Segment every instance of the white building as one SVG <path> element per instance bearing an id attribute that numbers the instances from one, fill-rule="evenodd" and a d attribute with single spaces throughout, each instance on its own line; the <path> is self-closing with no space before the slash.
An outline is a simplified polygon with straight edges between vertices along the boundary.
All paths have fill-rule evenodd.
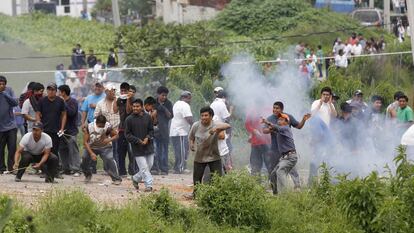
<path id="1" fill-rule="evenodd" d="M 175 23 L 186 24 L 191 23 L 202 20 L 207 20 L 215 17 L 224 7 L 231 0 L 156 0 L 156 18 L 162 17 L 164 23 Z"/>
<path id="2" fill-rule="evenodd" d="M 0 12 L 7 15 L 14 16 L 18 15 L 25 14 L 32 12 L 36 3 L 45 2 L 50 2 L 56 4 L 56 15 L 61 16 L 65 16 L 80 17 L 83 9 L 84 0 L 49 0 L 45 1 L 37 0 L 1 0 L 0 8 Z M 87 0 L 86 3 L 87 8 L 87 12 L 91 12 L 91 11 L 97 0 Z"/>

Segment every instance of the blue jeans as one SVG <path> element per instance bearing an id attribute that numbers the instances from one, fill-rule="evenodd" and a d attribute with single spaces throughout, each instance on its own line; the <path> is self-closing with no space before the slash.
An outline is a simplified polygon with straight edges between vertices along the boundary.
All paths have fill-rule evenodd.
<path id="1" fill-rule="evenodd" d="M 169 143 L 168 141 L 164 141 L 157 139 L 155 139 L 155 148 L 156 152 L 154 160 L 154 165 L 153 170 L 162 171 L 160 172 L 168 173 L 169 169 L 168 158 L 168 149 Z"/>

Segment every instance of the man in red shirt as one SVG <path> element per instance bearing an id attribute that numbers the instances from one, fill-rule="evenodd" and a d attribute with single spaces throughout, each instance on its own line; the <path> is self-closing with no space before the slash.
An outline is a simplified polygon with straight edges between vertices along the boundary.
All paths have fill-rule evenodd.
<path id="1" fill-rule="evenodd" d="M 250 161 L 251 171 L 252 175 L 260 175 L 263 164 L 264 163 L 266 167 L 269 174 L 269 176 L 276 163 L 276 157 L 270 152 L 271 139 L 269 134 L 263 134 L 262 130 L 263 126 L 260 122 L 261 120 L 260 111 L 253 111 L 247 115 L 245 125 L 246 129 L 250 135 L 249 142 L 251 145 L 251 150 Z"/>

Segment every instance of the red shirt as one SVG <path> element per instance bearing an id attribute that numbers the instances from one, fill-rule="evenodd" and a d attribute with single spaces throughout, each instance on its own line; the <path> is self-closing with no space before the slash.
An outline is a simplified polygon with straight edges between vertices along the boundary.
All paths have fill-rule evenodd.
<path id="1" fill-rule="evenodd" d="M 270 134 L 263 134 L 262 132 L 263 128 L 261 123 L 260 122 L 261 118 L 259 116 L 249 115 L 246 118 L 245 127 L 248 132 L 249 132 L 250 136 L 250 138 L 249 142 L 250 142 L 252 146 L 266 145 L 270 145 L 271 143 L 271 139 Z M 259 135 L 253 132 L 257 129 L 260 133 Z"/>

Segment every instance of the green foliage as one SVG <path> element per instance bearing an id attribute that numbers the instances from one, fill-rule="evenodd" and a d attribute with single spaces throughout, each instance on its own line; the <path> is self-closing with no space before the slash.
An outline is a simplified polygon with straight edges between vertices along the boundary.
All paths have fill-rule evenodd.
<path id="1" fill-rule="evenodd" d="M 6 196 L 0 195 L 0 232 L 5 233 L 35 233 L 35 228 L 32 222 L 33 218 L 29 211 L 25 210 L 25 209 L 18 205 L 14 204 L 15 202 Z"/>
<path id="2" fill-rule="evenodd" d="M 267 199 L 269 195 L 261 186 L 257 185 L 256 180 L 246 172 L 237 172 L 221 177 L 214 177 L 210 185 L 200 185 L 197 187 L 196 202 L 203 212 L 213 221 L 219 224 L 227 224 L 234 227 L 250 227 L 256 230 L 265 230 L 269 228 L 271 220 L 268 215 L 269 212 Z"/>
<path id="3" fill-rule="evenodd" d="M 105 24 L 67 17 L 59 17 L 51 15 L 37 14 L 14 17 L 0 15 L 0 33 L 4 37 L 11 40 L 16 40 L 28 45 L 36 50 L 53 54 L 65 55 L 70 54 L 75 44 L 80 43 L 86 51 L 92 48 L 97 53 L 105 53 L 112 47 L 115 40 L 115 30 L 112 25 Z"/>
<path id="4" fill-rule="evenodd" d="M 376 232 L 373 228 L 373 222 L 378 212 L 378 207 L 384 199 L 384 184 L 380 182 L 377 172 L 372 172 L 367 178 L 355 178 L 351 180 L 347 180 L 343 177 L 337 188 L 337 195 L 336 199 L 338 205 L 348 218 L 360 226 L 365 232 Z"/>
<path id="5" fill-rule="evenodd" d="M 97 213 L 97 209 L 96 205 L 86 194 L 81 191 L 64 192 L 66 191 L 58 191 L 52 192 L 47 195 L 41 200 L 39 209 L 40 215 L 35 220 L 41 232 L 100 232 L 97 230 L 102 230 L 96 223 Z"/>

